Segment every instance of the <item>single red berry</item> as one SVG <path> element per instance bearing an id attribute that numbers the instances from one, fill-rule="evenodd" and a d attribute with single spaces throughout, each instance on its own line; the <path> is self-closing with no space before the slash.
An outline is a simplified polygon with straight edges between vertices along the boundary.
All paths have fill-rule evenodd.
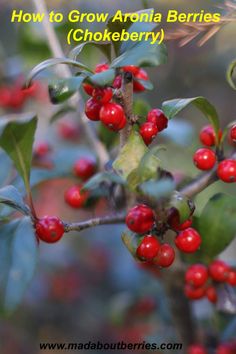
<path id="1" fill-rule="evenodd" d="M 20 87 L 15 87 L 11 92 L 11 96 L 9 106 L 14 109 L 18 109 L 22 108 L 22 107 L 25 102 L 25 96 L 23 92 Z"/>
<path id="2" fill-rule="evenodd" d="M 4 107 L 8 107 L 10 106 L 11 96 L 11 92 L 9 88 L 7 87 L 1 87 L 0 90 L 0 106 L 6 108 Z"/>
<path id="3" fill-rule="evenodd" d="M 193 219 L 189 219 L 187 220 L 181 224 L 180 224 L 176 230 L 178 231 L 182 231 L 186 229 L 191 227 L 193 221 L 191 220 Z"/>
<path id="4" fill-rule="evenodd" d="M 230 269 L 230 268 L 224 261 L 218 260 L 214 260 L 209 266 L 209 274 L 212 278 L 215 281 L 219 282 L 223 282 L 227 281 L 228 276 Z"/>
<path id="5" fill-rule="evenodd" d="M 80 134 L 80 128 L 78 124 L 78 123 L 73 120 L 69 119 L 63 119 L 58 122 L 57 129 L 59 135 L 62 139 L 69 140 L 75 140 L 79 138 Z"/>
<path id="6" fill-rule="evenodd" d="M 103 104 L 107 103 L 112 99 L 113 93 L 112 89 L 109 87 L 105 88 L 95 88 L 92 93 L 93 98 L 97 101 Z"/>
<path id="7" fill-rule="evenodd" d="M 163 111 L 159 109 L 155 108 L 157 109 L 153 109 L 150 111 L 149 112 L 147 116 L 147 122 L 150 122 L 156 124 L 157 127 L 159 132 L 167 128 L 168 124 L 168 118 L 165 116 Z"/>
<path id="8" fill-rule="evenodd" d="M 47 155 L 51 150 L 51 149 L 50 145 L 46 142 L 42 142 L 44 141 L 40 142 L 37 142 L 39 143 L 35 144 L 34 150 L 34 154 L 39 158 L 41 158 Z"/>
<path id="9" fill-rule="evenodd" d="M 123 118 L 119 125 L 118 126 L 115 130 L 115 131 L 119 131 L 123 129 L 126 125 L 127 121 L 125 116 L 123 116 Z"/>
<path id="10" fill-rule="evenodd" d="M 60 240 L 62 237 L 64 233 L 64 226 L 62 222 L 59 218 L 54 216 L 50 217 L 51 216 L 45 216 L 37 221 L 35 225 L 36 233 L 39 239 L 45 242 L 50 243 L 54 243 Z"/>
<path id="11" fill-rule="evenodd" d="M 105 124 L 109 129 L 113 130 L 118 131 L 120 126 L 121 122 L 123 122 L 125 115 L 124 116 L 124 111 L 121 105 L 114 103 L 107 103 L 103 105 L 100 112 L 100 119 L 104 125 Z"/>
<path id="12" fill-rule="evenodd" d="M 75 175 L 82 179 L 84 181 L 88 179 L 95 174 L 96 170 L 96 165 L 95 161 L 89 158 L 82 158 L 75 162 L 73 170 L 74 170 Z"/>
<path id="13" fill-rule="evenodd" d="M 179 250 L 180 250 L 186 253 L 192 253 L 198 250 L 199 247 L 201 243 L 201 238 L 199 234 L 196 230 L 192 228 L 188 228 L 180 232 L 178 236 L 175 239 L 175 243 Z"/>
<path id="14" fill-rule="evenodd" d="M 168 267 L 174 262 L 175 256 L 175 252 L 173 248 L 167 243 L 161 245 L 156 257 L 155 258 L 153 261 L 153 263 L 162 267 Z"/>
<path id="15" fill-rule="evenodd" d="M 236 160 L 227 159 L 225 160 L 220 162 L 217 169 L 217 174 L 219 178 L 219 179 L 227 183 L 231 183 L 236 182 Z"/>
<path id="16" fill-rule="evenodd" d="M 232 286 L 236 286 L 236 271 L 231 269 L 228 274 L 227 281 L 227 283 L 231 285 Z"/>
<path id="17" fill-rule="evenodd" d="M 206 295 L 205 294 L 206 289 L 203 287 L 199 287 L 197 288 L 193 287 L 189 284 L 185 284 L 184 291 L 186 297 L 191 300 L 197 300 L 202 298 Z"/>
<path id="18" fill-rule="evenodd" d="M 203 145 L 208 146 L 214 146 L 216 143 L 216 137 L 214 129 L 211 125 L 206 125 L 208 126 L 205 126 L 201 129 L 199 137 Z M 222 136 L 222 132 L 223 131 L 219 130 L 219 136 L 218 134 L 219 140 L 221 140 Z"/>
<path id="19" fill-rule="evenodd" d="M 158 132 L 158 130 L 155 124 L 148 122 L 146 122 L 141 125 L 139 130 L 140 134 L 142 137 L 146 145 L 152 144 L 151 143 L 152 141 L 156 136 Z"/>
<path id="20" fill-rule="evenodd" d="M 152 260 L 157 254 L 160 248 L 160 244 L 156 236 L 150 235 L 146 235 L 142 240 L 138 248 L 137 249 L 137 256 L 141 259 L 148 260 Z"/>
<path id="21" fill-rule="evenodd" d="M 168 212 L 168 223 L 171 229 L 172 229 L 176 231 L 182 231 L 190 227 L 191 227 L 192 223 L 192 219 L 190 218 L 185 221 L 182 223 L 180 223 L 180 218 L 178 210 L 174 208 L 170 208 Z"/>
<path id="22" fill-rule="evenodd" d="M 122 66 L 122 70 L 125 72 L 130 72 L 134 75 L 137 75 L 139 73 L 140 69 L 139 67 L 132 65 L 128 65 L 123 67 Z"/>
<path id="23" fill-rule="evenodd" d="M 92 96 L 94 88 L 91 84 L 86 83 L 82 83 L 84 84 L 82 85 L 85 92 L 90 96 Z"/>
<path id="24" fill-rule="evenodd" d="M 194 344 L 190 346 L 187 349 L 187 354 L 208 354 L 208 353 L 205 347 L 201 345 L 197 344 Z"/>
<path id="25" fill-rule="evenodd" d="M 236 142 L 236 123 L 235 125 L 231 127 L 230 132 L 230 137 L 233 142 Z"/>
<path id="26" fill-rule="evenodd" d="M 190 266 L 189 266 L 186 272 L 185 276 L 185 280 L 186 282 L 194 287 L 201 287 L 207 282 L 208 278 L 208 271 L 207 267 L 201 264 L 195 264 Z"/>
<path id="27" fill-rule="evenodd" d="M 123 76 L 120 75 L 116 76 L 116 77 L 113 82 L 113 88 L 118 89 L 120 89 L 122 85 L 122 77 Z"/>
<path id="28" fill-rule="evenodd" d="M 65 195 L 64 197 L 67 204 L 74 208 L 80 208 L 84 206 L 88 198 L 88 192 L 81 192 L 82 186 L 78 185 L 70 187 L 65 193 Z"/>
<path id="29" fill-rule="evenodd" d="M 213 303 L 216 303 L 217 301 L 217 294 L 216 290 L 214 286 L 210 286 L 208 287 L 207 287 L 206 291 L 206 295 L 209 301 Z"/>
<path id="30" fill-rule="evenodd" d="M 145 90 L 145 88 L 141 83 L 134 79 L 139 79 L 141 80 L 148 81 L 149 79 L 147 72 L 143 69 L 140 68 L 138 72 L 134 75 L 133 88 L 134 92 L 141 92 Z"/>
<path id="31" fill-rule="evenodd" d="M 126 223 L 129 229 L 134 232 L 141 234 L 147 232 L 153 227 L 154 223 L 154 214 L 151 208 L 144 204 L 139 204 L 130 209 L 126 217 Z"/>
<path id="32" fill-rule="evenodd" d="M 85 107 L 85 113 L 88 118 L 93 121 L 99 121 L 100 118 L 99 117 L 100 111 L 102 107 L 102 104 L 97 101 L 93 98 L 91 98 L 86 102 Z"/>
<path id="33" fill-rule="evenodd" d="M 95 73 L 100 73 L 104 71 L 106 71 L 110 68 L 108 64 L 106 63 L 99 63 L 101 64 L 97 64 L 95 68 Z"/>
<path id="34" fill-rule="evenodd" d="M 196 167 L 201 170 L 209 170 L 213 168 L 216 162 L 216 156 L 215 152 L 207 148 L 201 148 L 196 151 L 193 157 L 193 160 Z"/>

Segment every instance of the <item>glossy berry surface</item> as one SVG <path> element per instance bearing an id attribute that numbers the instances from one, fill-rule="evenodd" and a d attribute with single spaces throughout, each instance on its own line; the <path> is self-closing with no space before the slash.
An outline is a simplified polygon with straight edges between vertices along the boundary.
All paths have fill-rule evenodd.
<path id="1" fill-rule="evenodd" d="M 64 233 L 64 226 L 62 222 L 59 218 L 54 216 L 50 217 L 51 216 L 45 216 L 37 221 L 35 225 L 36 233 L 39 239 L 47 243 L 54 243 L 60 240 L 62 237 Z"/>
<path id="2" fill-rule="evenodd" d="M 187 350 L 187 354 L 208 354 L 208 353 L 204 346 L 196 344 L 189 346 Z"/>
<path id="3" fill-rule="evenodd" d="M 87 83 L 83 83 L 83 85 L 82 85 L 85 92 L 90 96 L 92 96 L 93 90 L 94 92 L 94 87 L 91 85 Z"/>
<path id="4" fill-rule="evenodd" d="M 81 192 L 82 187 L 78 185 L 77 185 L 69 188 L 65 193 L 64 197 L 67 204 L 74 208 L 80 208 L 84 206 L 88 198 L 88 193 L 86 192 Z"/>
<path id="5" fill-rule="evenodd" d="M 158 132 L 158 130 L 155 124 L 148 122 L 144 122 L 140 127 L 140 131 L 139 129 L 140 134 L 142 137 L 146 145 L 152 144 L 151 143 L 156 136 Z"/>
<path id="6" fill-rule="evenodd" d="M 138 248 L 137 249 L 137 256 L 141 259 L 148 260 L 152 260 L 157 254 L 160 248 L 160 244 L 158 240 L 155 236 L 151 235 L 145 235 Z"/>
<path id="7" fill-rule="evenodd" d="M 207 267 L 201 264 L 194 264 L 187 269 L 185 276 L 185 281 L 189 284 L 190 284 L 194 287 L 199 287 L 203 286 L 206 282 L 208 278 L 208 272 Z"/>
<path id="8" fill-rule="evenodd" d="M 103 104 L 107 103 L 112 99 L 113 93 L 112 89 L 108 87 L 106 88 L 95 88 L 92 93 L 93 98 L 97 101 Z"/>
<path id="9" fill-rule="evenodd" d="M 86 102 L 85 107 L 85 113 L 88 118 L 93 121 L 99 121 L 100 118 L 99 117 L 100 111 L 102 107 L 102 104 L 97 101 L 93 98 L 91 98 Z"/>
<path id="10" fill-rule="evenodd" d="M 131 209 L 129 211 L 126 217 L 126 223 L 129 229 L 134 232 L 141 234 L 147 232 L 153 227 L 154 223 L 154 214 L 151 208 L 144 204 L 140 204 L 138 205 L 137 205 Z"/>
<path id="11" fill-rule="evenodd" d="M 107 71 L 109 69 L 109 65 L 106 63 L 99 63 L 101 64 L 97 64 L 95 68 L 95 73 L 100 73 L 104 71 Z"/>
<path id="12" fill-rule="evenodd" d="M 149 79 L 147 72 L 143 69 L 139 69 L 139 71 L 134 75 L 133 88 L 134 92 L 141 92 L 145 90 L 145 88 L 141 83 L 134 79 L 140 79 L 146 81 L 150 80 Z"/>
<path id="13" fill-rule="evenodd" d="M 235 125 L 231 127 L 230 132 L 230 137 L 233 142 L 236 142 L 236 125 Z"/>
<path id="14" fill-rule="evenodd" d="M 216 162 L 216 157 L 215 152 L 207 148 L 201 148 L 196 151 L 193 157 L 193 160 L 196 167 L 201 170 L 209 170 L 213 168 Z"/>
<path id="15" fill-rule="evenodd" d="M 106 104 L 102 106 L 100 113 L 100 119 L 104 125 L 105 124 L 109 129 L 117 131 L 119 129 L 121 122 L 123 122 L 125 117 L 124 112 L 124 111 L 121 105 L 114 103 L 106 103 Z"/>
<path id="16" fill-rule="evenodd" d="M 173 248 L 167 243 L 161 245 L 156 257 L 155 258 L 153 263 L 162 267 L 168 267 L 174 262 L 175 256 L 175 252 Z"/>
<path id="17" fill-rule="evenodd" d="M 228 274 L 227 281 L 228 284 L 232 286 L 236 286 L 236 271 L 234 270 L 230 270 Z"/>
<path id="18" fill-rule="evenodd" d="M 217 174 L 220 180 L 221 180 L 227 183 L 231 183 L 236 182 L 236 161 L 234 160 L 229 159 L 220 162 L 217 169 Z"/>
<path id="19" fill-rule="evenodd" d="M 228 265 L 223 261 L 219 260 L 214 260 L 209 266 L 209 274 L 212 278 L 215 281 L 220 282 L 224 282 L 227 280 L 230 269 Z"/>
<path id="20" fill-rule="evenodd" d="M 206 296 L 210 302 L 215 303 L 217 302 L 217 295 L 216 288 L 213 286 L 209 286 L 208 288 L 207 286 L 206 292 Z"/>
<path id="21" fill-rule="evenodd" d="M 201 238 L 199 234 L 196 230 L 192 228 L 188 228 L 180 232 L 178 236 L 175 239 L 175 243 L 179 250 L 186 253 L 192 253 L 198 250 L 199 247 L 201 243 Z"/>
<path id="22" fill-rule="evenodd" d="M 158 109 L 153 109 L 148 113 L 147 118 L 147 122 L 150 122 L 155 124 L 156 125 L 159 132 L 167 128 L 168 126 L 168 120 L 166 116 L 164 114 L 162 110 Z"/>
<path id="23" fill-rule="evenodd" d="M 80 178 L 84 181 L 88 179 L 92 176 L 93 176 L 96 171 L 96 165 L 95 161 L 89 158 L 81 158 L 74 164 L 74 168 L 73 169 L 76 176 Z"/>
<path id="24" fill-rule="evenodd" d="M 208 126 L 205 126 L 201 129 L 199 137 L 203 145 L 208 146 L 214 146 L 216 143 L 216 136 L 213 127 L 210 125 L 206 125 Z M 222 135 L 222 131 L 219 131 L 219 139 L 221 139 Z"/>
<path id="25" fill-rule="evenodd" d="M 184 291 L 186 297 L 191 300 L 197 300 L 202 298 L 206 295 L 205 294 L 206 289 L 203 287 L 199 287 L 197 288 L 193 287 L 189 284 L 185 284 Z"/>

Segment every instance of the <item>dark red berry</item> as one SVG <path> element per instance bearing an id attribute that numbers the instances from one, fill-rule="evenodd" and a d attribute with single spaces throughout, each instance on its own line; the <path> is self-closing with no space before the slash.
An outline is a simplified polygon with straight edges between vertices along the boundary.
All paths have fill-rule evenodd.
<path id="1" fill-rule="evenodd" d="M 84 84 L 82 85 L 85 92 L 90 96 L 92 96 L 94 88 L 91 84 L 86 83 L 82 83 Z"/>
<path id="2" fill-rule="evenodd" d="M 178 236 L 175 239 L 175 243 L 179 250 L 180 250 L 186 253 L 192 253 L 198 250 L 199 247 L 201 243 L 201 238 L 199 234 L 196 230 L 192 228 L 188 228 L 180 232 Z"/>
<path id="3" fill-rule="evenodd" d="M 172 208 L 167 212 L 169 213 L 168 218 L 168 223 L 171 229 L 175 230 L 176 231 L 182 231 L 190 227 L 191 227 L 192 223 L 192 219 L 190 218 L 185 221 L 182 223 L 180 223 L 180 218 L 178 210 L 174 208 Z"/>
<path id="4" fill-rule="evenodd" d="M 64 197 L 67 204 L 74 208 L 80 208 L 84 206 L 88 198 L 88 192 L 81 192 L 82 186 L 78 185 L 70 187 L 65 193 L 65 195 Z"/>
<path id="5" fill-rule="evenodd" d="M 57 126 L 59 136 L 64 139 L 67 140 L 75 140 L 79 138 L 80 134 L 80 129 L 78 123 L 73 120 L 69 119 L 64 120 L 63 118 L 58 124 L 58 128 Z"/>
<path id="6" fill-rule="evenodd" d="M 122 70 L 125 72 L 130 72 L 134 75 L 137 75 L 139 73 L 140 69 L 139 67 L 132 65 L 128 65 L 123 67 L 122 66 Z"/>
<path id="7" fill-rule="evenodd" d="M 217 302 L 217 294 L 216 290 L 214 286 L 209 286 L 208 288 L 207 286 L 206 292 L 206 296 L 210 302 L 215 303 Z"/>
<path id="8" fill-rule="evenodd" d="M 113 93 L 112 89 L 109 87 L 105 88 L 95 88 L 92 93 L 93 98 L 99 102 L 103 104 L 107 103 L 112 99 Z"/>
<path id="9" fill-rule="evenodd" d="M 230 270 L 228 274 L 227 283 L 231 285 L 232 286 L 236 286 L 236 271 L 234 270 Z"/>
<path id="10" fill-rule="evenodd" d="M 109 69 L 109 65 L 106 63 L 100 63 L 102 64 L 97 64 L 95 68 L 95 73 L 100 73 L 104 71 L 107 71 Z"/>
<path id="11" fill-rule="evenodd" d="M 54 216 L 50 217 L 51 216 L 45 216 L 37 221 L 35 225 L 36 233 L 39 239 L 45 242 L 50 243 L 54 243 L 60 240 L 62 237 L 64 233 L 64 226 L 62 222 L 59 218 Z"/>
<path id="12" fill-rule="evenodd" d="M 209 274 L 212 278 L 215 281 L 220 282 L 224 282 L 227 280 L 230 269 L 228 265 L 223 261 L 219 260 L 214 260 L 209 266 Z"/>
<path id="13" fill-rule="evenodd" d="M 161 245 L 156 257 L 155 258 L 153 261 L 153 263 L 162 267 L 168 267 L 174 262 L 175 256 L 175 252 L 173 248 L 167 243 Z"/>
<path id="14" fill-rule="evenodd" d="M 96 171 L 96 165 L 95 161 L 89 158 L 80 158 L 74 165 L 74 171 L 75 175 L 82 179 L 84 181 L 88 179 L 92 176 L 93 176 Z"/>
<path id="15" fill-rule="evenodd" d="M 208 272 L 207 267 L 201 264 L 194 264 L 187 269 L 185 276 L 185 280 L 186 282 L 194 287 L 201 287 L 207 282 L 208 278 Z"/>
<path id="16" fill-rule="evenodd" d="M 116 77 L 113 82 L 113 88 L 118 89 L 120 89 L 122 84 L 122 77 L 123 76 L 120 75 L 116 76 Z"/>
<path id="17" fill-rule="evenodd" d="M 208 353 L 205 347 L 201 345 L 197 344 L 192 344 L 194 345 L 189 346 L 187 350 L 187 354 L 208 354 Z"/>
<path id="18" fill-rule="evenodd" d="M 46 142 L 37 142 L 39 143 L 35 144 L 34 151 L 34 155 L 35 153 L 36 157 L 41 158 L 45 157 L 51 150 L 51 149 L 50 145 Z"/>
<path id="19" fill-rule="evenodd" d="M 236 125 L 235 125 L 231 127 L 230 132 L 230 137 L 233 142 L 236 142 Z"/>
<path id="20" fill-rule="evenodd" d="M 207 148 L 201 148 L 196 151 L 193 157 L 193 160 L 196 167 L 201 170 L 209 170 L 213 168 L 216 162 L 216 156 L 215 152 Z"/>
<path id="21" fill-rule="evenodd" d="M 149 111 L 147 118 L 147 122 L 150 122 L 156 124 L 157 128 L 159 132 L 167 128 L 168 124 L 168 120 L 167 118 L 164 114 L 162 110 L 155 108 L 157 109 L 151 109 L 153 110 Z"/>
<path id="22" fill-rule="evenodd" d="M 145 122 L 147 123 L 143 123 L 140 127 L 140 131 L 139 129 L 140 134 L 142 137 L 146 145 L 152 144 L 151 143 L 152 141 L 156 136 L 158 132 L 158 130 L 155 124 L 149 122 Z"/>
<path id="23" fill-rule="evenodd" d="M 100 115 L 100 119 L 104 125 L 105 124 L 109 129 L 113 130 L 118 131 L 120 125 L 124 120 L 125 114 L 124 116 L 124 111 L 121 105 L 114 103 L 107 103 L 101 108 Z"/>
<path id="24" fill-rule="evenodd" d="M 129 229 L 134 232 L 141 234 L 147 232 L 153 227 L 154 223 L 154 214 L 151 208 L 144 204 L 140 204 L 138 205 L 137 205 L 131 209 L 129 211 L 126 217 L 126 223 Z"/>
<path id="25" fill-rule="evenodd" d="M 212 126 L 210 125 L 206 125 L 208 126 L 205 126 L 201 129 L 199 138 L 203 145 L 208 146 L 214 146 L 216 143 L 216 137 L 215 132 Z M 220 130 L 218 135 L 219 139 L 220 140 L 222 136 L 222 131 Z"/>
<path id="26" fill-rule="evenodd" d="M 141 92 L 145 90 L 145 88 L 141 83 L 134 79 L 139 79 L 141 80 L 148 81 L 149 79 L 147 72 L 143 69 L 139 69 L 139 71 L 134 75 L 133 88 L 134 92 Z"/>
<path id="27" fill-rule="evenodd" d="M 155 236 L 151 235 L 146 235 L 142 240 L 138 248 L 137 249 L 137 255 L 140 259 L 147 260 L 152 260 L 157 254 L 160 248 L 160 244 L 158 240 Z"/>
<path id="28" fill-rule="evenodd" d="M 185 284 L 184 291 L 186 297 L 191 300 L 197 300 L 202 298 L 206 295 L 205 294 L 206 289 L 203 287 L 199 287 L 197 288 L 193 287 L 189 284 Z"/>
<path id="29" fill-rule="evenodd" d="M 226 159 L 228 160 L 221 161 L 218 166 L 217 170 L 217 174 L 220 180 L 221 180 L 227 183 L 231 183 L 236 182 L 236 160 Z"/>
<path id="30" fill-rule="evenodd" d="M 86 102 L 85 107 L 85 113 L 88 118 L 93 121 L 99 121 L 100 118 L 99 117 L 100 111 L 102 107 L 102 104 L 97 101 L 93 98 L 91 98 Z"/>

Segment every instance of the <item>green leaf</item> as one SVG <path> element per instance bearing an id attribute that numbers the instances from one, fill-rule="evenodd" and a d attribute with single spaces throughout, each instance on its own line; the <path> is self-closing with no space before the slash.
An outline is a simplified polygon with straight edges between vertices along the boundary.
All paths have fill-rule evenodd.
<path id="1" fill-rule="evenodd" d="M 136 255 L 136 251 L 138 247 L 141 240 L 141 236 L 134 233 L 127 229 L 125 229 L 125 230 L 122 234 L 122 240 L 124 244 L 127 248 L 131 254 L 135 259 L 136 260 L 140 261 Z"/>
<path id="2" fill-rule="evenodd" d="M 50 124 L 54 123 L 55 122 L 61 118 L 63 118 L 65 114 L 69 113 L 76 112 L 76 109 L 74 107 L 67 105 L 65 106 L 64 106 L 58 110 L 58 111 L 54 113 L 50 119 Z"/>
<path id="3" fill-rule="evenodd" d="M 227 80 L 232 89 L 236 90 L 235 73 L 236 64 L 236 60 L 235 60 L 233 61 L 232 61 L 228 68 L 226 76 L 227 78 Z"/>
<path id="4" fill-rule="evenodd" d="M 69 54 L 69 58 L 73 60 L 76 60 L 83 50 L 85 46 L 91 46 L 97 48 L 107 57 L 108 61 L 112 60 L 111 59 L 111 43 L 100 43 L 92 41 L 90 41 L 81 44 L 72 49 Z"/>
<path id="5" fill-rule="evenodd" d="M 150 104 L 142 99 L 138 99 L 134 101 L 134 105 L 133 110 L 135 115 L 141 116 L 146 118 L 146 117 L 148 113 L 151 109 L 151 108 Z"/>
<path id="6" fill-rule="evenodd" d="M 162 103 L 162 108 L 166 116 L 170 119 L 174 118 L 175 116 L 185 108 L 191 104 L 192 104 L 202 112 L 206 117 L 209 121 L 212 126 L 213 126 L 217 139 L 217 143 L 219 144 L 218 134 L 219 130 L 219 120 L 217 112 L 215 108 L 208 100 L 203 97 L 196 97 L 192 98 L 180 99 L 175 99 L 166 101 Z"/>
<path id="7" fill-rule="evenodd" d="M 135 169 L 138 167 L 141 160 L 144 155 L 148 150 L 148 149 L 139 133 L 134 130 L 132 130 L 127 142 L 123 147 L 115 161 L 113 162 L 113 166 L 114 170 L 124 178 L 127 179 L 128 175 Z"/>
<path id="8" fill-rule="evenodd" d="M 138 188 L 140 192 L 151 200 L 156 202 L 158 199 L 172 195 L 171 194 L 175 188 L 175 182 L 168 178 L 165 179 L 155 180 L 150 180 L 141 184 Z"/>
<path id="9" fill-rule="evenodd" d="M 112 85 L 116 75 L 114 69 L 110 69 L 105 71 L 104 71 L 100 73 L 95 74 L 88 77 L 88 82 L 96 86 L 101 86 L 101 87 L 109 85 Z"/>
<path id="10" fill-rule="evenodd" d="M 17 210 L 18 210 L 26 215 L 30 214 L 29 213 L 29 209 L 27 205 L 25 204 L 22 196 L 17 189 L 13 186 L 10 185 L 0 189 L 0 203 L 7 205 Z"/>
<path id="11" fill-rule="evenodd" d="M 0 227 L 0 265 L 1 269 L 0 280 L 0 284 L 2 292 L 2 299 L 5 310 L 8 312 L 14 311 L 21 301 L 34 273 L 36 267 L 38 248 L 34 230 L 29 217 L 26 217 L 21 219 L 13 221 L 10 223 Z"/>
<path id="12" fill-rule="evenodd" d="M 119 135 L 115 132 L 108 129 L 104 124 L 100 123 L 98 129 L 98 136 L 101 142 L 105 145 L 107 149 L 109 149 L 113 146 L 118 142 Z"/>
<path id="13" fill-rule="evenodd" d="M 12 172 L 12 162 L 10 158 L 4 153 L 6 152 L 0 151 L 0 166 L 4 166 L 4 168 L 0 168 L 0 186 L 5 185 L 10 177 Z"/>
<path id="14" fill-rule="evenodd" d="M 180 224 L 187 220 L 190 216 L 194 210 L 194 206 L 191 200 L 190 199 L 179 192 L 175 191 L 177 192 L 173 193 L 172 197 L 170 201 L 170 208 L 174 208 L 179 212 Z"/>
<path id="15" fill-rule="evenodd" d="M 102 173 L 98 173 L 91 178 L 84 184 L 82 190 L 91 190 L 96 188 L 99 187 L 100 184 L 106 182 L 112 182 L 118 184 L 124 185 L 125 183 L 125 181 L 118 175 L 112 172 L 100 172 Z"/>
<path id="16" fill-rule="evenodd" d="M 138 82 L 147 90 L 153 90 L 154 86 L 151 81 L 147 80 L 137 79 L 134 80 Z"/>
<path id="17" fill-rule="evenodd" d="M 0 122 L 0 145 L 14 162 L 16 167 L 26 186 L 30 185 L 29 184 L 29 179 L 31 166 L 32 154 L 32 150 L 37 123 L 37 117 L 30 117 L 32 118 L 21 119 L 16 121 L 2 120 Z"/>
<path id="18" fill-rule="evenodd" d="M 74 95 L 76 91 L 78 91 L 84 80 L 84 76 L 77 76 L 66 79 L 62 79 L 56 80 L 54 82 L 50 83 L 48 88 L 49 90 L 49 95 L 50 99 L 53 104 L 59 104 L 69 99 L 70 97 Z"/>
<path id="19" fill-rule="evenodd" d="M 112 61 L 111 67 L 117 68 L 128 65 L 133 65 L 143 67 L 154 67 L 167 62 L 167 51 L 165 45 L 156 43 L 151 45 L 150 41 L 143 41 L 136 44 L 136 45 Z"/>

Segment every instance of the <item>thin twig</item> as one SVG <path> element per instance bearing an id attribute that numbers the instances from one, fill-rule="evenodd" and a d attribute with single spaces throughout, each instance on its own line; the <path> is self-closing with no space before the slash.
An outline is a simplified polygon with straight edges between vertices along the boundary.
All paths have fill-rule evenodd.
<path id="1" fill-rule="evenodd" d="M 81 222 L 77 223 L 65 223 L 65 232 L 76 231 L 80 231 L 84 230 L 88 228 L 94 227 L 100 225 L 106 225 L 124 223 L 125 221 L 125 215 L 123 214 L 119 214 L 117 215 L 109 216 L 98 218 L 96 218 Z"/>

